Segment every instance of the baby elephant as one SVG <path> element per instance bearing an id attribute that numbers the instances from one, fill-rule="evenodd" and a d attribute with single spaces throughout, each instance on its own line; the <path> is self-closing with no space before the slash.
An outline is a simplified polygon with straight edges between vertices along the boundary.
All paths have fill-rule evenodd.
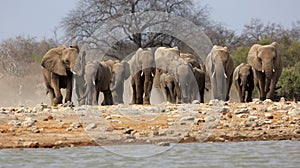
<path id="1" fill-rule="evenodd" d="M 246 102 L 251 102 L 252 100 L 252 92 L 254 88 L 254 83 L 253 78 L 254 80 L 252 68 L 250 65 L 243 63 L 240 64 L 240 65 L 235 68 L 233 75 L 234 84 L 239 94 L 240 102 L 245 102 L 245 98 L 246 92 L 248 92 L 247 95 Z"/>

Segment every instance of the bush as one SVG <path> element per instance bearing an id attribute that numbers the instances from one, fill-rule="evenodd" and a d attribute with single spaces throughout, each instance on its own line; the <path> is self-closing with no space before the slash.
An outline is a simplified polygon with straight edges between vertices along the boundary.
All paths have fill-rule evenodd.
<path id="1" fill-rule="evenodd" d="M 277 85 L 282 87 L 278 92 L 279 95 L 284 97 L 289 100 L 294 100 L 292 99 L 300 100 L 300 75 L 299 70 L 297 73 L 297 69 L 295 67 L 292 67 L 288 68 L 283 68 L 283 70 L 280 78 Z"/>

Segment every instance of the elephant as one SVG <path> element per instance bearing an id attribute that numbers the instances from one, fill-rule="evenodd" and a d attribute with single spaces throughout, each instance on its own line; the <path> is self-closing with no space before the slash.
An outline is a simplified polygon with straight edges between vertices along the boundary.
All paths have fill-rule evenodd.
<path id="1" fill-rule="evenodd" d="M 116 62 L 113 64 L 112 71 L 111 91 L 112 93 L 114 104 L 123 104 L 124 102 L 123 98 L 124 88 L 124 81 L 128 79 L 130 76 L 130 67 L 128 63 L 129 62 L 123 61 L 119 62 Z"/>
<path id="2" fill-rule="evenodd" d="M 254 87 L 254 77 L 252 68 L 249 64 L 241 63 L 240 65 L 235 68 L 233 75 L 234 86 L 235 86 L 238 92 L 239 96 L 240 102 L 245 102 L 245 99 L 246 93 L 247 91 L 247 95 L 246 102 L 251 102 L 252 100 L 252 94 Z"/>
<path id="3" fill-rule="evenodd" d="M 164 97 L 164 98 L 167 102 L 176 103 L 176 98 L 177 96 L 175 87 L 179 88 L 178 87 L 180 86 L 176 86 L 179 84 L 175 81 L 175 77 L 172 75 L 168 73 L 162 73 L 160 76 L 160 87 L 163 93 Z"/>
<path id="4" fill-rule="evenodd" d="M 50 49 L 43 57 L 41 62 L 42 70 L 43 75 L 45 84 L 47 89 L 47 93 L 50 93 L 51 104 L 53 105 L 62 104 L 63 97 L 61 92 L 60 89 L 65 88 L 66 92 L 65 103 L 69 102 L 73 102 L 71 101 L 72 93 L 72 81 L 74 70 L 74 66 L 79 52 L 78 48 L 71 46 L 69 47 L 65 45 L 62 45 L 55 48 Z"/>
<path id="5" fill-rule="evenodd" d="M 86 58 L 86 53 L 84 50 L 83 52 L 79 54 L 77 60 L 75 64 L 75 70 L 76 74 L 74 76 L 75 85 L 75 89 L 78 100 L 78 104 L 80 105 L 84 105 L 85 103 L 85 99 L 83 99 L 79 100 L 79 98 L 83 97 L 84 93 L 85 93 L 86 87 L 84 79 L 85 69 L 86 61 L 85 56 Z"/>
<path id="6" fill-rule="evenodd" d="M 147 48 L 145 49 L 139 48 L 136 52 L 128 62 L 130 66 L 131 80 L 132 94 L 131 103 L 129 104 L 150 104 L 150 96 L 152 88 L 153 82 L 153 78 L 155 74 L 155 65 L 154 56 L 151 48 Z"/>
<path id="7" fill-rule="evenodd" d="M 274 42 L 268 45 L 263 45 L 255 44 L 250 48 L 247 59 L 248 64 L 253 67 L 252 68 L 254 73 L 254 85 L 257 87 L 260 101 L 261 100 L 269 99 L 273 99 L 276 85 L 281 74 L 283 65 L 282 64 L 282 60 L 281 55 L 278 49 L 278 43 Z"/>
<path id="8" fill-rule="evenodd" d="M 205 90 L 207 90 L 205 86 L 205 81 L 206 77 L 205 79 L 206 74 L 204 70 L 200 69 L 201 68 L 194 67 L 193 70 L 194 74 L 197 84 L 199 92 L 200 98 L 200 103 L 204 103 L 204 98 Z"/>
<path id="9" fill-rule="evenodd" d="M 186 63 L 183 59 L 177 59 L 179 60 L 175 60 L 171 61 L 167 69 L 167 72 L 173 75 L 175 79 L 175 91 L 177 95 L 177 103 L 189 103 L 193 100 L 195 99 L 195 91 L 197 84 L 194 75 L 193 70 L 190 64 Z"/>
<path id="10" fill-rule="evenodd" d="M 98 100 L 100 92 L 103 92 L 104 96 L 104 99 L 101 105 L 112 105 L 113 103 L 112 96 L 110 88 L 111 77 L 112 75 L 111 70 L 109 66 L 103 62 L 93 61 L 91 61 L 86 64 L 84 78 L 86 86 L 86 89 L 84 94 L 79 100 L 87 98 L 87 105 L 98 105 Z"/>
<path id="11" fill-rule="evenodd" d="M 204 103 L 204 99 L 205 87 L 205 77 L 206 73 L 205 73 L 201 59 L 191 54 L 187 53 L 180 53 L 180 57 L 184 59 L 184 61 L 188 63 L 192 66 L 195 78 L 197 82 L 197 87 L 198 85 L 200 103 Z M 193 93 L 195 93 L 194 91 Z"/>
<path id="12" fill-rule="evenodd" d="M 155 88 L 159 88 L 160 86 L 160 74 L 167 72 L 167 67 L 169 67 L 170 62 L 174 60 L 178 60 L 180 57 L 179 58 L 180 53 L 178 47 L 176 46 L 172 48 L 160 47 L 157 48 L 154 55 L 155 57 L 156 71 L 153 84 Z"/>
<path id="13" fill-rule="evenodd" d="M 233 60 L 228 51 L 228 49 L 229 48 L 220 46 L 214 45 L 211 51 L 208 55 L 205 62 L 206 70 L 210 78 L 211 86 L 211 98 L 213 99 L 217 99 L 225 101 L 229 101 L 229 95 L 230 89 L 232 82 L 232 78 L 233 74 L 234 66 Z"/>

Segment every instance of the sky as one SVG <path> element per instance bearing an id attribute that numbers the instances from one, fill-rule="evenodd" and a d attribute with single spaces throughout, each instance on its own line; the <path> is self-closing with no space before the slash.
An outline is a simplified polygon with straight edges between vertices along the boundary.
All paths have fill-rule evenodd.
<path id="1" fill-rule="evenodd" d="M 59 26 L 62 19 L 68 12 L 76 7 L 78 0 L 0 0 L 0 41 L 20 35 L 35 37 L 38 39 L 49 38 L 54 37 L 54 30 Z M 288 28 L 291 27 L 292 23 L 298 20 L 300 21 L 300 0 L 193 0 L 196 2 L 202 4 L 207 4 L 209 8 L 211 18 L 216 21 L 223 23 L 228 28 L 240 32 L 242 31 L 244 25 L 250 22 L 251 18 L 256 18 L 260 19 L 265 23 L 272 22 L 281 24 Z M 60 35 L 61 31 L 57 33 Z"/>

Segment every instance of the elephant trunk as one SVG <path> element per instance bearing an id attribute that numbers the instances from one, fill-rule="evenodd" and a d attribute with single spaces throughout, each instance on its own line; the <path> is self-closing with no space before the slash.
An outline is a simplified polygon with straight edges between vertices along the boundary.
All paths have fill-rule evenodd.
<path id="1" fill-rule="evenodd" d="M 246 85 L 247 84 L 242 84 L 241 93 L 242 91 L 242 101 L 243 103 L 245 99 Z"/>
<path id="2" fill-rule="evenodd" d="M 265 73 L 266 79 L 271 79 L 273 77 L 273 73 L 275 72 L 274 66 L 270 63 L 266 64 L 263 64 L 262 68 L 262 72 Z"/>
<path id="3" fill-rule="evenodd" d="M 169 91 L 171 99 L 170 102 L 173 103 L 174 103 L 175 100 L 174 99 L 175 94 L 174 96 L 173 84 L 170 82 L 168 82 L 167 85 L 167 87 Z"/>

